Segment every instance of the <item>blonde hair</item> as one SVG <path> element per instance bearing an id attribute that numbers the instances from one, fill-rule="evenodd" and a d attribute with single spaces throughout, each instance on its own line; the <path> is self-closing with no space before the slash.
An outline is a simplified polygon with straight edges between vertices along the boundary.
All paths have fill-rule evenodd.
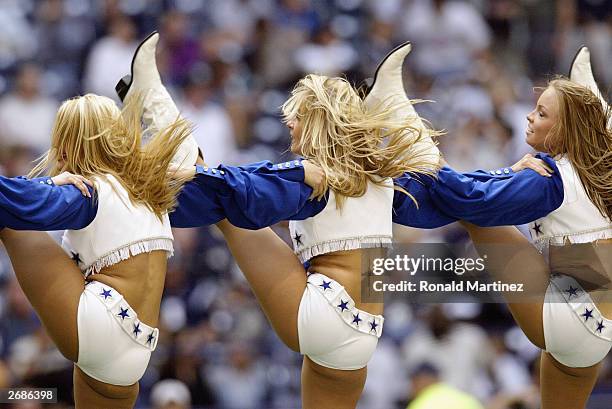
<path id="1" fill-rule="evenodd" d="M 283 117 L 286 122 L 297 118 L 301 123 L 302 133 L 298 143 L 299 153 L 323 169 L 327 186 L 335 192 L 339 208 L 342 204 L 344 197 L 359 197 L 366 192 L 368 181 L 384 187 L 384 178 L 396 178 L 407 172 L 434 174 L 438 170 L 422 158 L 426 154 L 412 149 L 424 136 L 419 128 L 398 113 L 407 105 L 395 104 L 385 101 L 372 108 L 368 108 L 355 89 L 343 78 L 332 78 L 316 75 L 309 75 L 299 81 L 292 91 L 290 97 L 282 106 Z M 429 129 L 429 135 L 437 136 L 438 132 Z M 407 194 L 403 189 L 396 188 Z"/>
<path id="2" fill-rule="evenodd" d="M 577 172 L 589 198 L 602 214 L 612 220 L 612 130 L 607 128 L 611 115 L 610 108 L 605 109 L 600 100 L 592 91 L 562 77 L 557 77 L 549 82 L 548 87 L 552 88 L 556 94 L 559 108 L 559 117 L 547 136 L 547 149 L 552 156 L 561 155 L 566 155 Z"/>
<path id="3" fill-rule="evenodd" d="M 39 159 L 30 176 L 36 176 L 48 169 L 51 176 L 67 171 L 89 178 L 96 177 L 105 178 L 106 173 L 114 176 L 126 190 L 132 203 L 145 205 L 159 217 L 173 208 L 178 194 L 185 179 L 170 177 L 168 167 L 179 146 L 191 132 L 191 127 L 185 120 L 178 120 L 152 137 L 145 147 L 141 147 L 142 128 L 141 130 L 142 99 L 138 97 L 134 98 L 121 111 L 110 98 L 91 94 L 66 100 L 59 108 L 52 132 L 51 141 L 51 149 Z"/>

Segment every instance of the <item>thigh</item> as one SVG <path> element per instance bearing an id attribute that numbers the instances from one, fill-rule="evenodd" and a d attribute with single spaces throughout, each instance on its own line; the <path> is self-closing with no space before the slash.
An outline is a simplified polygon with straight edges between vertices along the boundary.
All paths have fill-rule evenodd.
<path id="1" fill-rule="evenodd" d="M 50 336 L 65 357 L 75 362 L 78 358 L 78 347 L 77 316 L 79 300 L 84 287 L 84 279 L 79 269 L 61 248 L 46 232 L 27 232 L 15 231 L 5 228 L 0 232 L 0 236 L 10 258 L 17 278 L 22 289 L 37 313 Z"/>
<path id="2" fill-rule="evenodd" d="M 542 409 L 581 409 L 586 407 L 586 404 L 596 382 L 601 365 L 601 362 L 593 366 L 586 368 L 575 368 L 567 367 L 557 361 L 548 353 L 542 351 L 541 360 L 540 377 L 542 401 Z"/>
<path id="3" fill-rule="evenodd" d="M 254 231 L 235 227 L 226 220 L 217 225 L 221 230 L 232 254 L 249 283 L 266 315 L 279 336 L 287 345 L 295 351 L 299 351 L 299 344 L 297 332 L 297 316 L 300 303 L 306 284 L 306 273 L 303 266 L 288 245 L 269 228 Z"/>
<path id="4" fill-rule="evenodd" d="M 106 409 L 110 408 L 119 409 L 129 409 L 133 408 L 138 396 L 139 388 L 139 383 L 128 386 L 120 386 L 105 384 L 90 377 L 84 373 L 75 365 L 73 378 L 74 388 L 74 397 L 76 409 Z"/>
<path id="5" fill-rule="evenodd" d="M 303 361 L 302 374 L 302 404 L 304 409 L 346 409 L 355 408 L 364 388 L 367 374 L 367 368 L 363 368 L 356 370 L 337 370 L 324 367 L 317 364 L 305 356 Z"/>
<path id="6" fill-rule="evenodd" d="M 540 348 L 545 349 L 543 322 L 543 308 L 545 296 L 550 280 L 550 271 L 545 259 L 525 237 L 514 227 L 506 227 L 483 228 L 465 223 L 461 223 L 466 227 L 475 246 L 481 257 L 486 257 L 486 269 L 491 274 L 493 279 L 510 284 L 523 284 L 523 293 L 508 293 L 504 295 L 514 319 L 529 339 Z"/>

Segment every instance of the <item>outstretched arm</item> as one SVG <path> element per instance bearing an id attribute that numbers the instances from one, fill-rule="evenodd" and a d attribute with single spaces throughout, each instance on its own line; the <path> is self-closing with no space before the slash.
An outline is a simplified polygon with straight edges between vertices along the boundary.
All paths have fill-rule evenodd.
<path id="1" fill-rule="evenodd" d="M 250 229 L 258 229 L 272 225 L 282 220 L 301 219 L 313 216 L 324 208 L 325 201 L 309 200 L 313 189 L 304 183 L 305 177 L 302 161 L 295 160 L 274 166 L 271 162 L 261 162 L 241 167 L 221 166 L 214 168 L 197 166 L 195 178 L 186 184 L 178 198 L 178 207 L 170 216 L 171 224 L 175 227 L 194 227 L 216 223 L 225 218 L 235 226 Z"/>
<path id="2" fill-rule="evenodd" d="M 444 226 L 458 220 L 458 219 L 443 213 L 432 200 L 428 187 L 424 181 L 425 178 L 431 178 L 428 176 L 407 173 L 393 181 L 395 185 L 402 188 L 410 194 L 410 196 L 398 190 L 394 191 L 393 210 L 393 222 L 402 225 L 418 228 L 430 229 Z"/>
<path id="3" fill-rule="evenodd" d="M 547 155 L 538 156 L 554 171 L 550 177 L 543 177 L 531 168 L 515 173 L 512 168 L 504 168 L 488 172 L 482 171 L 461 174 L 447 167 L 440 170 L 436 179 L 424 178 L 429 187 L 432 202 L 444 213 L 455 218 L 465 220 L 480 226 L 495 226 L 524 224 L 545 216 L 560 206 L 564 197 L 562 179 L 554 161 Z"/>
<path id="4" fill-rule="evenodd" d="M 85 228 L 94 218 L 97 212 L 97 200 L 92 198 L 93 190 L 80 182 L 80 191 L 75 185 L 69 184 L 59 186 L 54 183 L 79 183 L 62 174 L 53 178 L 46 177 L 31 179 L 20 177 L 14 178 L 0 177 L 0 226 L 19 230 L 35 230 L 42 231 Z M 86 190 L 90 196 L 85 196 Z"/>
<path id="5" fill-rule="evenodd" d="M 480 226 L 496 226 L 524 224 L 545 216 L 560 206 L 563 201 L 563 185 L 560 174 L 552 158 L 545 156 L 537 156 L 543 163 L 525 158 L 512 167 L 489 171 L 477 171 L 469 173 L 459 173 L 446 166 L 441 169 L 435 178 L 423 175 L 406 174 L 395 180 L 396 185 L 401 186 L 415 198 L 418 204 L 418 209 L 413 200 L 400 192 L 396 192 L 394 200 L 394 223 L 420 228 L 432 228 L 439 227 L 458 220 L 465 220 Z M 552 170 L 550 176 L 546 166 Z"/>

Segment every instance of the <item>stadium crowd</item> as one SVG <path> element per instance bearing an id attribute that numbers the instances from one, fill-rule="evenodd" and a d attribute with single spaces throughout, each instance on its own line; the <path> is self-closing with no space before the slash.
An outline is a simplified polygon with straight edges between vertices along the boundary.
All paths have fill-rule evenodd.
<path id="1" fill-rule="evenodd" d="M 240 164 L 263 160 L 288 160 L 288 131 L 280 119 L 279 108 L 296 80 L 308 72 L 345 76 L 356 84 L 366 84 L 380 59 L 397 44 L 410 39 L 414 48 L 407 62 L 404 81 L 409 97 L 433 101 L 418 104 L 416 109 L 436 127 L 447 132 L 440 142 L 447 161 L 458 170 L 509 166 L 530 150 L 524 142 L 526 118 L 537 96 L 533 89 L 555 73 L 565 73 L 579 44 L 588 44 L 601 89 L 609 90 L 612 83 L 612 1 L 602 0 L 185 0 L 2 0 L 0 8 L 0 171 L 5 177 L 27 174 L 35 158 L 49 148 L 49 135 L 60 100 L 90 92 L 117 98 L 113 90 L 117 80 L 129 71 L 132 55 L 140 39 L 156 28 L 161 32 L 159 67 L 184 116 L 195 124 L 195 136 L 209 164 Z M 143 380 L 137 407 L 246 409 L 299 407 L 300 356 L 283 346 L 271 329 L 215 227 L 175 231 L 175 256 L 170 260 L 160 322 L 161 338 Z M 502 304 L 413 304 L 406 296 L 386 304 L 384 335 L 368 368 L 368 380 L 359 407 L 365 409 L 410 408 L 418 409 L 419 392 L 436 383 L 439 391 L 455 397 L 453 408 L 538 409 L 537 375 L 539 351 L 529 343 Z M 0 388 L 15 386 L 57 387 L 60 393 L 58 408 L 70 407 L 71 367 L 49 340 L 13 276 L 7 255 L 0 255 Z M 396 242 L 465 242 L 463 230 L 452 226 L 427 232 L 398 227 Z M 590 408 L 609 408 L 612 392 L 611 358 L 594 391 Z M 275 230 L 287 239 L 286 226 L 278 225 Z"/>

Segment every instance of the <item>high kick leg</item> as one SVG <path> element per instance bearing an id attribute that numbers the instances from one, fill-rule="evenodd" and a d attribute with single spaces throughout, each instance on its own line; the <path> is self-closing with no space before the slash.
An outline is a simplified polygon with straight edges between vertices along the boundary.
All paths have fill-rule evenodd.
<path id="1" fill-rule="evenodd" d="M 466 222 L 461 222 L 468 232 L 479 254 L 487 254 L 486 268 L 488 272 L 492 274 L 494 279 L 509 284 L 522 283 L 526 299 L 514 303 L 511 298 L 508 303 L 509 308 L 515 320 L 529 339 L 541 349 L 545 349 L 543 322 L 543 306 L 545 294 L 549 284 L 550 274 L 549 268 L 543 257 L 515 227 L 479 227 Z"/>
<path id="2" fill-rule="evenodd" d="M 258 230 L 248 230 L 237 228 L 225 220 L 217 224 L 223 234 L 233 256 L 247 280 L 272 326 L 285 344 L 293 350 L 299 352 L 299 343 L 297 329 L 297 319 L 300 302 L 306 286 L 306 273 L 303 266 L 289 247 L 269 228 Z"/>
<path id="3" fill-rule="evenodd" d="M 10 259 L 19 284 L 41 320 L 49 335 L 62 354 L 68 359 L 74 362 L 78 360 L 77 314 L 80 297 L 84 287 L 84 279 L 81 272 L 75 264 L 54 240 L 46 232 L 32 232 L 16 231 L 5 228 L 0 231 L 0 238 L 3 242 Z"/>
<path id="4" fill-rule="evenodd" d="M 295 351 L 300 351 L 297 327 L 297 320 L 299 308 L 306 284 L 306 273 L 302 265 L 287 245 L 269 228 L 255 231 L 237 228 L 226 221 L 218 224 L 235 259 L 248 281 L 273 328 L 286 345 Z M 302 369 L 302 401 L 304 409 L 347 409 L 355 407 L 364 387 L 367 372 L 366 368 L 355 370 L 340 370 L 328 368 L 317 364 L 305 356 Z"/>
<path id="5" fill-rule="evenodd" d="M 156 63 L 156 49 L 159 39 L 159 34 L 155 31 L 143 40 L 138 47 L 133 57 L 131 67 L 131 75 L 127 75 L 118 82 L 115 88 L 120 99 L 125 102 L 130 102 L 133 97 L 142 98 L 143 112 L 142 120 L 146 128 L 143 140 L 144 143 L 155 134 L 180 119 L 179 111 L 167 90 L 162 83 Z M 180 146 L 172 161 L 173 165 L 177 167 L 190 167 L 194 165 L 198 157 L 198 145 L 191 134 Z"/>

